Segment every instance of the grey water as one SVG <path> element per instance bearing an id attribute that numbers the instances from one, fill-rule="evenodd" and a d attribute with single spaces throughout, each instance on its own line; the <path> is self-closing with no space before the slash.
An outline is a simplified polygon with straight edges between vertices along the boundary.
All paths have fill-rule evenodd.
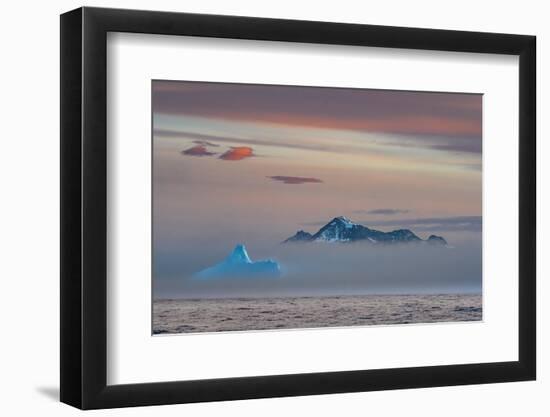
<path id="1" fill-rule="evenodd" d="M 153 334 L 164 334 L 291 329 L 399 324 L 476 321 L 482 320 L 482 294 L 421 294 L 419 295 L 378 295 L 260 298 L 204 299 L 161 299 L 153 301 Z"/>

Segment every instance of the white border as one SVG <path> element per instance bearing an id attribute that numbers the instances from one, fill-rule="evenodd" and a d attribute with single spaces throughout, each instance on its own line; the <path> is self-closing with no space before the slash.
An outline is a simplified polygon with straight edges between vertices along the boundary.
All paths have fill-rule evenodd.
<path id="1" fill-rule="evenodd" d="M 286 43 L 127 34 L 108 34 L 108 243 L 108 384 L 133 383 L 260 375 L 518 360 L 518 232 L 518 59 L 514 56 L 399 50 Z M 484 93 L 483 193 L 484 321 L 476 323 L 399 326 L 209 334 L 151 338 L 151 204 L 150 79 L 162 79 L 373 88 Z"/>

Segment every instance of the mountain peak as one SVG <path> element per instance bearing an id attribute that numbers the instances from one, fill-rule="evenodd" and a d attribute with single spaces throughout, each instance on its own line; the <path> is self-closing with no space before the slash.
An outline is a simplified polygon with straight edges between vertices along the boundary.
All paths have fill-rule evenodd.
<path id="1" fill-rule="evenodd" d="M 341 223 L 354 225 L 355 223 L 354 224 L 351 220 L 344 216 L 338 216 L 333 219 L 332 222 L 339 222 Z"/>
<path id="2" fill-rule="evenodd" d="M 283 243 L 298 242 L 320 242 L 351 243 L 361 241 L 373 244 L 386 244 L 413 243 L 415 242 L 446 246 L 447 242 L 442 237 L 433 235 L 426 240 L 421 239 L 409 229 L 400 229 L 388 232 L 379 231 L 356 223 L 344 216 L 339 216 L 334 218 L 315 233 L 311 234 L 302 230 L 298 231 L 295 235 L 285 240 Z"/>
<path id="3" fill-rule="evenodd" d="M 311 240 L 312 236 L 311 234 L 302 230 L 299 230 L 296 234 L 290 237 L 283 242 L 283 243 L 296 242 L 300 242 L 307 241 Z"/>
<path id="4" fill-rule="evenodd" d="M 440 245 L 447 246 L 447 242 L 443 237 L 435 235 L 430 235 L 427 240 L 428 243 L 434 245 Z"/>

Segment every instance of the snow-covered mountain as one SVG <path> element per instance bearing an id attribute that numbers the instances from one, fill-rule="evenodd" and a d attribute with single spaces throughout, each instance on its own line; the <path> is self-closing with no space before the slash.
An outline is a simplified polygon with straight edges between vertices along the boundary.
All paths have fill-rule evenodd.
<path id="1" fill-rule="evenodd" d="M 384 244 L 411 243 L 415 242 L 446 246 L 448 244 L 443 237 L 432 235 L 425 241 L 420 238 L 409 229 L 401 229 L 388 232 L 384 232 L 367 227 L 353 222 L 344 216 L 340 216 L 333 219 L 315 233 L 311 234 L 300 230 L 293 236 L 285 240 L 283 243 L 300 242 L 351 242 L 364 241 L 376 244 Z"/>
<path id="2" fill-rule="evenodd" d="M 194 277 L 200 279 L 223 278 L 271 278 L 280 276 L 280 268 L 278 263 L 272 260 L 268 260 L 252 261 L 250 258 L 244 245 L 238 244 L 227 258 L 221 262 L 211 267 L 202 270 L 193 275 Z"/>

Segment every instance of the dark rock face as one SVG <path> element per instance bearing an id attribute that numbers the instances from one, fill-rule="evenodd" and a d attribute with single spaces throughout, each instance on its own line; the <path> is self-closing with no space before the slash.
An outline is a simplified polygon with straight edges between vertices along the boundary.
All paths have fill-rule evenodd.
<path id="1" fill-rule="evenodd" d="M 435 235 L 430 235 L 427 240 L 426 242 L 431 245 L 437 245 L 446 246 L 447 244 L 447 242 L 443 237 Z"/>
<path id="2" fill-rule="evenodd" d="M 295 235 L 285 240 L 283 243 L 296 242 L 310 241 L 312 237 L 312 235 L 302 230 L 299 230 Z"/>
<path id="3" fill-rule="evenodd" d="M 364 241 L 376 244 L 389 244 L 422 242 L 436 245 L 446 245 L 447 243 L 442 237 L 433 235 L 425 241 L 420 238 L 409 229 L 401 229 L 388 232 L 384 232 L 367 227 L 353 222 L 345 217 L 341 216 L 333 219 L 313 234 L 300 230 L 293 236 L 285 240 L 283 243 L 300 242 L 327 242 L 350 243 L 360 241 Z"/>

